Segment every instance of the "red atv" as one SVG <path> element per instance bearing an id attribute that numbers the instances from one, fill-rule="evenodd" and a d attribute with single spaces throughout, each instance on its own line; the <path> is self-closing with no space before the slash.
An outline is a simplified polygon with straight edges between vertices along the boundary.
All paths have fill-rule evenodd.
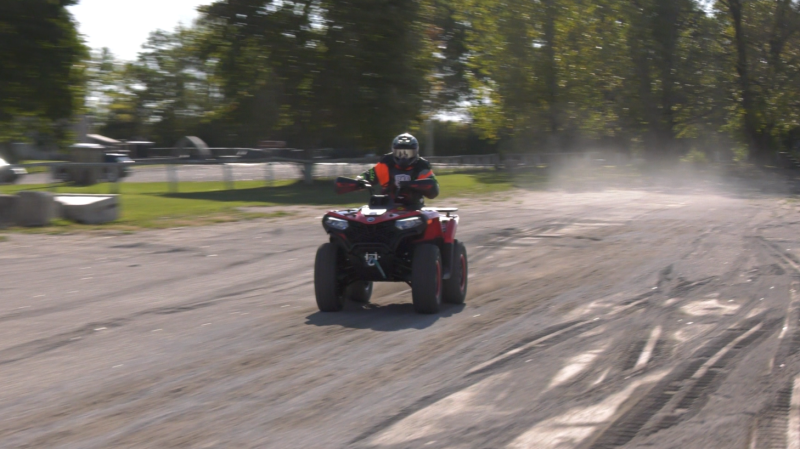
<path id="1" fill-rule="evenodd" d="M 439 312 L 441 303 L 463 304 L 467 293 L 468 265 L 466 247 L 455 238 L 459 220 L 455 208 L 424 208 L 416 210 L 395 203 L 393 197 L 373 194 L 369 205 L 356 209 L 329 212 L 323 218 L 323 225 L 331 241 L 320 246 L 316 255 L 314 279 L 316 299 L 320 312 L 341 312 L 347 299 L 360 303 L 367 303 L 371 298 L 374 282 L 405 282 L 411 286 L 414 308 L 418 313 L 431 314 Z M 335 192 L 342 194 L 372 188 L 369 184 L 355 179 L 337 178 Z M 413 181 L 406 188 L 415 189 Z"/>

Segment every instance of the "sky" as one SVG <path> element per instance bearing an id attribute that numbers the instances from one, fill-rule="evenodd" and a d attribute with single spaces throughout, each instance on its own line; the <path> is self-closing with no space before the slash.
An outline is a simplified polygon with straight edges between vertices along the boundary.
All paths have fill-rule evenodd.
<path id="1" fill-rule="evenodd" d="M 135 60 L 142 46 L 151 32 L 159 29 L 172 31 L 180 22 L 189 27 L 198 15 L 196 7 L 210 3 L 214 0 L 81 0 L 79 4 L 68 8 L 79 24 L 79 30 L 86 42 L 93 50 L 108 47 L 117 58 L 127 60 Z"/>

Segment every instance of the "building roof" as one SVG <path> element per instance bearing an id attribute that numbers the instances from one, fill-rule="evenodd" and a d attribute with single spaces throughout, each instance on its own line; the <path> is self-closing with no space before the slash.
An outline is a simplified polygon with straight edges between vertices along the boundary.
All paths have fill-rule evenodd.
<path id="1" fill-rule="evenodd" d="M 88 138 L 95 141 L 100 142 L 107 145 L 120 145 L 123 143 L 119 141 L 108 137 L 96 134 L 90 134 L 86 136 Z"/>
<path id="2" fill-rule="evenodd" d="M 80 149 L 81 148 L 96 149 L 100 150 L 105 149 L 105 147 L 101 145 L 97 144 L 85 143 L 81 143 L 79 144 L 75 144 L 70 146 L 70 148 L 76 149 L 76 148 Z"/>

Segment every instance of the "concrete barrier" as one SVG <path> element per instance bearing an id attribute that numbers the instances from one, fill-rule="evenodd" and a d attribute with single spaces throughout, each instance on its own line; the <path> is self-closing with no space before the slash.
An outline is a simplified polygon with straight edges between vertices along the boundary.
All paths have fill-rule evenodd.
<path id="1" fill-rule="evenodd" d="M 18 198 L 16 206 L 16 221 L 18 225 L 29 227 L 47 226 L 57 215 L 57 205 L 52 196 L 49 192 L 23 191 L 18 194 Z"/>
<path id="2" fill-rule="evenodd" d="M 117 195 L 59 195 L 55 197 L 56 202 L 60 204 L 62 217 L 69 220 L 84 224 L 101 224 L 111 222 L 119 219 L 120 209 L 119 201 Z"/>
<path id="3" fill-rule="evenodd" d="M 13 195 L 0 195 L 0 229 L 4 229 L 14 224 L 16 220 L 16 212 L 18 197 Z"/>

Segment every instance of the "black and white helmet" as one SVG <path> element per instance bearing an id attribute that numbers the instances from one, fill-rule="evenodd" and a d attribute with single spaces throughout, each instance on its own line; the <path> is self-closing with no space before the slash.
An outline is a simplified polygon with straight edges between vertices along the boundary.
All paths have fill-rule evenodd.
<path id="1" fill-rule="evenodd" d="M 419 144 L 416 138 L 410 134 L 406 133 L 398 136 L 394 139 L 392 146 L 392 151 L 395 163 L 401 168 L 407 168 L 417 161 L 419 157 Z"/>

